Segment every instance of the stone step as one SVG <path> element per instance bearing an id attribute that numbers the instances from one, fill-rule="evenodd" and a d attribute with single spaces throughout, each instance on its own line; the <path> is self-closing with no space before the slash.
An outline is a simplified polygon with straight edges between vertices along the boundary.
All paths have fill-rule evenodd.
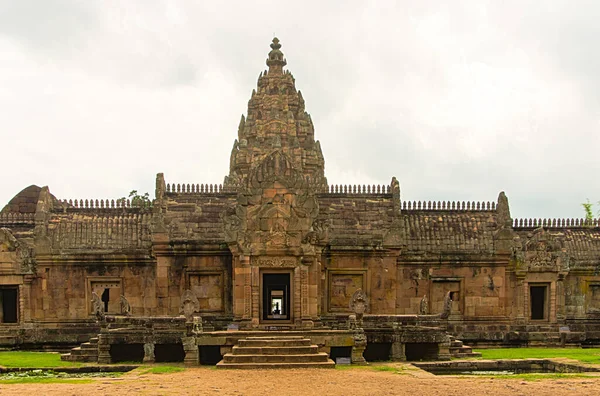
<path id="1" fill-rule="evenodd" d="M 80 347 L 83 350 L 96 350 L 97 352 L 98 344 L 96 343 L 85 342 L 86 343 L 82 343 Z"/>
<path id="2" fill-rule="evenodd" d="M 97 349 L 82 349 L 81 347 L 77 347 L 72 349 L 70 353 L 73 355 L 82 356 L 87 355 L 92 356 L 96 356 L 99 354 L 98 353 Z"/>
<path id="3" fill-rule="evenodd" d="M 460 352 L 451 355 L 454 357 L 459 358 L 476 357 L 480 357 L 483 355 L 479 352 L 471 352 L 473 351 L 464 353 Z"/>
<path id="4" fill-rule="evenodd" d="M 98 362 L 98 337 L 93 337 L 87 342 L 81 343 L 80 346 L 71 349 L 70 353 L 60 355 L 62 361 L 85 362 Z"/>
<path id="5" fill-rule="evenodd" d="M 283 363 L 227 363 L 222 361 L 217 363 L 216 367 L 220 369 L 270 369 L 293 368 L 335 368 L 335 364 L 331 359 L 326 362 L 311 362 L 293 363 L 289 362 Z"/>
<path id="6" fill-rule="evenodd" d="M 314 345 L 304 346 L 287 346 L 283 347 L 279 346 L 246 347 L 237 345 L 232 348 L 232 353 L 238 355 L 271 355 L 294 354 L 313 354 L 318 352 L 318 346 Z"/>
<path id="7" fill-rule="evenodd" d="M 97 356 L 78 355 L 72 355 L 71 353 L 67 353 L 65 354 L 61 354 L 61 361 L 83 362 L 97 362 Z"/>
<path id="8" fill-rule="evenodd" d="M 242 339 L 238 341 L 238 345 L 242 347 L 282 347 L 305 346 L 311 346 L 311 340 L 309 339 L 298 337 L 300 338 L 260 338 L 256 338 L 252 338 Z"/>
<path id="9" fill-rule="evenodd" d="M 464 347 L 450 347 L 449 350 L 450 353 L 467 353 L 472 352 L 472 348 L 463 346 Z"/>
<path id="10" fill-rule="evenodd" d="M 328 362 L 328 356 L 326 353 L 306 354 L 297 354 L 275 355 L 262 355 L 258 354 L 254 355 L 237 355 L 228 353 L 223 356 L 223 362 L 228 363 L 293 363 L 316 362 Z"/>
<path id="11" fill-rule="evenodd" d="M 450 342 L 450 347 L 457 347 L 459 348 L 464 346 L 463 342 L 459 340 L 454 340 Z"/>

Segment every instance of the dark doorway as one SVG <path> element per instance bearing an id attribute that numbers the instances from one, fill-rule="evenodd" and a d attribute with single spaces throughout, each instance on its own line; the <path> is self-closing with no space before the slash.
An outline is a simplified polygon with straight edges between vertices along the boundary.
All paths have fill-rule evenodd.
<path id="1" fill-rule="evenodd" d="M 223 356 L 221 355 L 220 346 L 218 345 L 213 346 L 212 344 L 208 346 L 199 346 L 200 364 L 203 365 L 215 365 L 222 360 Z"/>
<path id="2" fill-rule="evenodd" d="M 0 323 L 18 323 L 18 289 L 15 287 L 5 287 L 0 289 L 0 310 L 1 308 L 0 317 Z"/>
<path id="3" fill-rule="evenodd" d="M 390 361 L 390 356 L 392 344 L 391 342 L 368 342 L 365 351 L 363 352 L 363 356 L 367 362 L 377 361 Z"/>
<path id="4" fill-rule="evenodd" d="M 176 344 L 156 344 L 154 352 L 155 354 L 155 363 L 164 362 L 183 362 L 185 357 L 185 352 L 182 344 L 174 343 Z"/>
<path id="5" fill-rule="evenodd" d="M 405 352 L 406 360 L 409 361 L 436 360 L 439 354 L 439 345 L 436 343 L 405 343 Z"/>
<path id="6" fill-rule="evenodd" d="M 103 293 L 102 294 L 101 299 L 104 304 L 104 312 L 108 312 L 109 303 L 110 299 L 110 290 L 109 288 L 105 288 Z"/>
<path id="7" fill-rule="evenodd" d="M 111 359 L 112 363 L 127 362 L 135 362 L 139 363 L 143 362 L 144 356 L 144 345 L 140 343 L 138 344 L 114 344 L 110 346 L 110 351 Z"/>
<path id="8" fill-rule="evenodd" d="M 283 320 L 288 321 L 291 319 L 290 310 L 290 273 L 264 273 L 262 277 L 263 305 L 263 310 L 262 320 Z"/>
<path id="9" fill-rule="evenodd" d="M 546 304 L 547 286 L 530 286 L 530 294 L 531 316 L 531 320 L 542 320 L 547 319 L 546 314 Z"/>

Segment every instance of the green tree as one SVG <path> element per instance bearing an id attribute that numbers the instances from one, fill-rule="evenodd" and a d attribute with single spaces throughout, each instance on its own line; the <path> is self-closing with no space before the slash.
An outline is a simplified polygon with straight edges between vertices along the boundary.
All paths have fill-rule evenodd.
<path id="1" fill-rule="evenodd" d="M 144 209 L 148 209 L 152 207 L 152 202 L 149 197 L 149 193 L 145 193 L 140 195 L 137 190 L 132 190 L 129 194 L 130 203 L 131 207 L 136 207 Z M 127 199 L 127 198 L 123 197 L 119 199 L 123 205 Z"/>
<path id="2" fill-rule="evenodd" d="M 581 204 L 583 208 L 585 213 L 585 217 L 586 221 L 593 221 L 594 219 L 594 204 L 589 201 L 587 198 L 586 202 Z M 597 214 L 599 218 L 600 216 L 600 209 Z M 599 207 L 600 205 L 600 200 L 598 203 Z"/>

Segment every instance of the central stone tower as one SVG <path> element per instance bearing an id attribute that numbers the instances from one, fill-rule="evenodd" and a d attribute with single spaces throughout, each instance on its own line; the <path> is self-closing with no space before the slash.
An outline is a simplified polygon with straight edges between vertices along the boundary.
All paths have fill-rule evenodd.
<path id="1" fill-rule="evenodd" d="M 288 63 L 280 50 L 281 46 L 278 39 L 274 37 L 266 63 L 270 69 L 260 73 L 256 90 L 254 90 L 248 104 L 247 118 L 242 115 L 238 131 L 238 139 L 235 140 L 231 155 L 229 176 L 225 178 L 225 185 L 242 184 L 247 181 L 253 166 L 277 150 L 286 156 L 297 171 L 310 179 L 312 185 L 326 185 L 324 174 L 324 160 L 319 142 L 314 140 L 314 127 L 310 116 L 305 110 L 305 103 L 301 93 L 296 89 L 294 76 L 288 71 L 282 68 Z"/>
<path id="2" fill-rule="evenodd" d="M 224 185 L 239 192 L 235 203 L 224 212 L 223 219 L 226 240 L 233 256 L 233 304 L 234 318 L 244 327 L 312 327 L 319 318 L 320 255 L 326 241 L 326 221 L 319 219 L 319 206 L 316 194 L 326 189 L 327 183 L 324 174 L 324 161 L 319 142 L 314 140 L 314 128 L 300 92 L 296 90 L 295 81 L 291 73 L 282 69 L 286 64 L 278 39 L 274 37 L 266 63 L 270 68 L 259 76 L 257 87 L 249 101 L 247 117 L 242 116 L 230 160 L 230 173 L 225 179 Z"/>

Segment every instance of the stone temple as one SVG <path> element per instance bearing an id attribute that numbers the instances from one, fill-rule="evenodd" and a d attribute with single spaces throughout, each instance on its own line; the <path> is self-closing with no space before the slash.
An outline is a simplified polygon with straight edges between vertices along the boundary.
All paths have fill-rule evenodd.
<path id="1" fill-rule="evenodd" d="M 69 349 L 83 342 L 64 359 L 112 362 L 123 360 L 165 361 L 180 360 L 190 364 L 255 365 L 283 362 L 326 365 L 343 357 L 359 364 L 362 360 L 444 358 L 467 351 L 457 339 L 475 345 L 576 345 L 600 343 L 600 230 L 598 222 L 579 219 L 512 219 L 507 198 L 502 191 L 495 202 L 403 202 L 398 180 L 393 176 L 389 185 L 331 185 L 325 177 L 324 158 L 302 95 L 288 69 L 278 39 L 274 39 L 266 62 L 269 69 L 261 73 L 248 103 L 247 116 L 242 116 L 231 153 L 229 173 L 220 185 L 167 182 L 162 173 L 156 176 L 155 198 L 151 206 L 122 200 L 56 199 L 47 187 L 29 186 L 15 196 L 0 212 L 0 347 Z M 287 348 L 295 357 L 282 357 Z"/>

